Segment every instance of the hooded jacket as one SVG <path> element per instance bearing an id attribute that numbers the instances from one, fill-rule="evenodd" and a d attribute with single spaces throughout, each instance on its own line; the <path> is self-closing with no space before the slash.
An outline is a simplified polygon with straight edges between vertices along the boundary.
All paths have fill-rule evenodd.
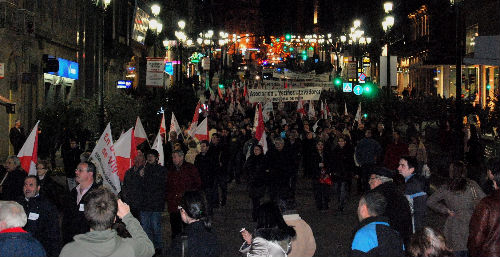
<path id="1" fill-rule="evenodd" d="M 139 256 L 144 257 L 151 256 L 155 253 L 153 244 L 142 228 L 138 220 L 136 219 L 129 213 L 123 217 L 123 221 L 132 238 L 122 238 L 118 236 L 116 230 L 109 229 L 104 231 L 91 231 L 84 234 L 77 235 L 74 237 L 74 241 L 65 245 L 61 252 L 60 257 L 83 257 L 97 256 L 120 257 L 129 257 Z"/>

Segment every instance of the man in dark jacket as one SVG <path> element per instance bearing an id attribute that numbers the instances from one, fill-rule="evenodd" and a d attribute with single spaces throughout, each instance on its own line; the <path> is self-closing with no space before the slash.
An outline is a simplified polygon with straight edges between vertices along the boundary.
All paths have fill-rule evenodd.
<path id="1" fill-rule="evenodd" d="M 184 162 L 184 152 L 180 151 L 174 151 L 172 154 L 173 167 L 169 169 L 167 179 L 166 194 L 168 210 L 170 216 L 170 220 L 172 231 L 172 239 L 182 232 L 182 221 L 178 207 L 180 204 L 183 194 L 187 191 L 195 191 L 201 189 L 201 180 L 198 171 L 194 165 L 186 162 Z"/>
<path id="2" fill-rule="evenodd" d="M 120 194 L 121 194 L 121 199 L 130 206 L 131 212 L 134 217 L 140 217 L 140 211 L 142 208 L 143 200 L 145 199 L 144 195 L 146 190 L 145 190 L 143 182 L 145 159 L 144 154 L 139 150 L 134 160 L 133 167 L 126 171 L 123 183 Z"/>
<path id="3" fill-rule="evenodd" d="M 207 208 L 210 216 L 213 212 L 213 208 L 218 204 L 216 194 L 217 194 L 216 175 L 216 170 L 217 164 L 215 158 L 210 154 L 210 148 L 209 143 L 206 139 L 200 142 L 200 153 L 196 156 L 194 164 L 198 170 L 201 180 L 202 185 L 202 189 L 205 193 L 207 200 Z"/>
<path id="4" fill-rule="evenodd" d="M 161 220 L 161 215 L 164 210 L 165 204 L 165 187 L 167 172 L 166 168 L 158 164 L 159 156 L 158 151 L 151 149 L 147 155 L 147 162 L 144 168 L 139 171 L 139 176 L 142 177 L 142 187 L 144 191 L 140 213 L 140 220 L 143 227 L 148 236 L 154 244 L 157 253 L 162 253 L 163 248 Z"/>
<path id="5" fill-rule="evenodd" d="M 23 256 L 35 256 L 39 257 L 46 256 L 46 253 L 42 245 L 29 233 L 21 228 L 27 223 L 27 217 L 21 205 L 12 201 L 0 201 L 0 257 Z"/>
<path id="6" fill-rule="evenodd" d="M 270 190 L 270 194 L 271 200 L 276 202 L 278 204 L 280 200 L 285 200 L 289 198 L 289 194 L 290 190 L 289 183 L 290 179 L 293 175 L 291 167 L 292 160 L 290 160 L 290 156 L 284 147 L 284 140 L 281 138 L 274 138 L 274 147 L 268 152 L 269 166 L 271 179 L 267 183 Z"/>
<path id="7" fill-rule="evenodd" d="M 377 162 L 378 159 L 381 154 L 382 149 L 379 143 L 372 138 L 372 132 L 370 128 L 365 131 L 365 138 L 361 139 L 356 145 L 355 156 L 356 160 L 361 168 L 358 183 L 358 191 L 364 191 L 368 189 L 368 175 L 370 171 Z"/>
<path id="8" fill-rule="evenodd" d="M 380 215 L 385 212 L 386 206 L 387 205 L 385 197 L 380 193 L 372 191 L 368 191 L 360 199 L 358 207 L 358 217 L 360 221 L 359 229 L 356 231 L 352 241 L 350 256 L 384 256 L 401 257 L 405 256 L 403 240 L 397 231 L 390 227 L 387 219 Z"/>
<path id="9" fill-rule="evenodd" d="M 20 167 L 20 161 L 18 157 L 14 156 L 9 156 L 6 161 L 5 168 L 5 172 L 0 172 L 0 200 L 7 200 L 14 201 L 23 195 L 23 191 L 24 179 L 27 175 L 25 171 Z"/>
<path id="10" fill-rule="evenodd" d="M 75 175 L 75 170 L 77 166 L 81 161 L 80 156 L 83 152 L 79 147 L 77 143 L 76 139 L 69 139 L 69 147 L 66 143 L 62 147 L 62 156 L 64 164 L 64 169 L 67 180 L 68 191 L 70 191 L 76 186 Z"/>
<path id="11" fill-rule="evenodd" d="M 410 206 L 407 199 L 402 192 L 398 190 L 392 179 L 394 175 L 392 171 L 385 168 L 375 168 L 370 175 L 369 182 L 370 187 L 373 191 L 381 193 L 387 199 L 387 205 L 386 210 L 382 215 L 388 218 L 392 228 L 399 232 L 405 243 L 407 245 L 412 234 L 412 223 Z"/>
<path id="12" fill-rule="evenodd" d="M 21 125 L 21 121 L 20 120 L 16 120 L 15 122 L 15 126 L 10 129 L 9 138 L 14 150 L 14 155 L 17 155 L 25 142 L 26 139 L 24 129 Z"/>
<path id="13" fill-rule="evenodd" d="M 89 231 L 90 227 L 84 215 L 85 207 L 89 200 L 87 196 L 88 193 L 98 188 L 98 186 L 95 182 L 96 168 L 94 164 L 90 162 L 81 162 L 75 171 L 76 177 L 76 181 L 79 185 L 71 190 L 68 202 L 65 208 L 62 226 L 63 236 L 63 244 L 67 243 L 73 240 L 73 236 L 85 233 Z"/>
<path id="14" fill-rule="evenodd" d="M 426 183 L 424 178 L 416 172 L 418 165 L 417 161 L 415 157 L 405 156 L 400 159 L 398 169 L 399 173 L 404 177 L 405 181 L 405 188 L 404 193 L 408 200 L 412 211 L 413 227 L 413 232 L 420 230 L 423 226 L 423 220 L 425 217 L 427 206 L 426 204 L 427 200 L 427 195 L 425 191 L 426 187 Z"/>
<path id="15" fill-rule="evenodd" d="M 24 193 L 24 197 L 18 199 L 18 203 L 22 205 L 28 218 L 27 223 L 24 227 L 25 230 L 29 232 L 42 244 L 46 251 L 48 256 L 58 256 L 61 248 L 61 239 L 60 234 L 58 213 L 56 207 L 49 201 L 43 197 L 40 196 L 40 182 L 37 176 L 28 176 L 25 180 L 23 189 Z"/>
<path id="16" fill-rule="evenodd" d="M 492 181 L 495 190 L 488 196 L 482 199 L 476 207 L 470 221 L 468 244 L 469 253 L 472 257 L 495 256 L 500 256 L 500 160 L 494 159 L 488 163 L 488 178 Z"/>

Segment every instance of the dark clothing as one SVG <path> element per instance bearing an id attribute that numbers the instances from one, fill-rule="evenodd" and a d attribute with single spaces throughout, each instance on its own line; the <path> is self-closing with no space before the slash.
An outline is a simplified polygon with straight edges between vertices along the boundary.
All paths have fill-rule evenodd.
<path id="1" fill-rule="evenodd" d="M 468 244 L 469 254 L 473 257 L 488 257 L 486 256 L 496 257 L 500 256 L 500 191 L 498 189 L 488 196 L 482 199 L 476 207 L 470 221 Z"/>
<path id="2" fill-rule="evenodd" d="M 39 257 L 46 256 L 46 253 L 42 245 L 29 233 L 19 228 L 13 228 L 0 231 L 0 257 L 20 257 L 35 256 Z M 13 230 L 17 232 L 8 232 L 9 230 Z"/>
<path id="3" fill-rule="evenodd" d="M 257 217 L 257 209 L 260 204 L 260 199 L 265 196 L 266 188 L 266 184 L 269 179 L 269 172 L 267 158 L 264 154 L 257 155 L 252 154 L 245 163 L 244 168 L 246 169 L 248 176 L 248 182 L 247 189 L 248 187 L 249 196 L 252 200 L 252 215 L 254 221 Z"/>
<path id="4" fill-rule="evenodd" d="M 186 237 L 187 247 L 185 257 L 216 257 L 221 255 L 221 250 L 218 244 L 216 235 L 205 228 L 203 222 L 198 221 L 187 225 L 186 224 L 183 236 L 179 235 L 173 240 L 172 244 L 172 248 L 170 252 L 169 251 L 169 256 L 181 256 L 182 252 L 182 239 L 184 235 Z"/>
<path id="5" fill-rule="evenodd" d="M 24 180 L 27 175 L 25 171 L 20 168 L 16 168 L 18 169 L 9 172 L 5 170 L 1 173 L 0 178 L 0 182 L 4 177 L 7 173 L 7 176 L 2 185 L 2 192 L 0 195 L 0 200 L 11 201 L 16 201 L 20 197 L 24 195 L 23 190 Z"/>
<path id="6" fill-rule="evenodd" d="M 13 127 L 10 129 L 9 138 L 14 150 L 14 155 L 18 156 L 17 155 L 24 144 L 26 139 L 25 134 L 24 128 L 20 127 L 22 128 L 17 129 L 16 127 Z"/>
<path id="7" fill-rule="evenodd" d="M 65 204 L 68 200 L 69 195 L 67 190 L 62 186 L 53 180 L 49 173 L 46 173 L 43 179 L 40 180 L 40 195 L 44 198 L 48 200 L 55 205 L 58 210 L 62 212 Z"/>
<path id="8" fill-rule="evenodd" d="M 140 200 L 142 201 L 142 205 L 140 205 L 140 211 L 164 212 L 165 206 L 165 200 L 167 171 L 166 168 L 158 164 L 146 164 L 144 168 L 144 177 L 141 179 L 144 198 Z"/>
<path id="9" fill-rule="evenodd" d="M 373 189 L 373 191 L 379 192 L 384 196 L 387 201 L 386 211 L 383 215 L 389 219 L 390 226 L 395 230 L 399 232 L 405 243 L 409 243 L 410 236 L 412 235 L 412 227 L 411 210 L 407 198 L 403 194 L 397 187 L 393 182 L 386 182 Z"/>
<path id="10" fill-rule="evenodd" d="M 412 209 L 413 217 L 413 221 L 414 231 L 417 231 L 424 227 L 423 220 L 425 216 L 427 208 L 426 201 L 427 203 L 427 195 L 425 191 L 426 186 L 426 182 L 424 178 L 420 176 L 415 174 L 410 177 L 405 183 L 405 188 L 404 193 L 408 200 Z"/>
<path id="11" fill-rule="evenodd" d="M 396 143 L 392 143 L 388 145 L 385 153 L 384 162 L 384 167 L 385 167 L 391 170 L 396 170 L 398 167 L 400 159 L 403 156 L 408 155 L 408 146 L 406 143 L 402 143 L 394 144 Z"/>
<path id="12" fill-rule="evenodd" d="M 201 180 L 198 171 L 194 165 L 186 162 L 183 162 L 181 166 L 177 169 L 174 165 L 168 172 L 166 190 L 166 194 L 168 209 L 168 213 L 178 212 L 177 208 L 180 204 L 183 194 L 187 191 L 191 191 L 200 190 L 201 186 Z"/>
<path id="13" fill-rule="evenodd" d="M 359 227 L 356 231 L 352 241 L 350 256 L 380 256 L 405 257 L 403 240 L 402 239 L 396 230 L 392 229 L 389 225 L 386 218 L 382 217 L 369 217 L 362 221 Z"/>
<path id="14" fill-rule="evenodd" d="M 63 244 L 65 244 L 72 241 L 74 236 L 79 234 L 83 234 L 89 232 L 90 226 L 84 215 L 85 206 L 89 200 L 88 196 L 91 191 L 97 189 L 98 185 L 94 182 L 89 189 L 82 197 L 79 203 L 77 203 L 77 188 L 72 189 L 69 196 L 68 201 L 65 206 L 64 215 L 62 225 Z"/>
<path id="15" fill-rule="evenodd" d="M 132 215 L 135 217 L 140 217 L 139 214 L 141 209 L 143 205 L 143 201 L 145 198 L 144 177 L 140 176 L 140 170 L 144 168 L 144 166 L 136 167 L 135 166 L 126 171 L 123 183 L 120 194 L 121 194 L 121 199 L 130 206 Z"/>
<path id="16" fill-rule="evenodd" d="M 277 202 L 279 199 L 284 200 L 289 198 L 289 180 L 293 175 L 291 167 L 292 161 L 290 158 L 288 151 L 285 148 L 280 151 L 276 150 L 277 149 L 270 150 L 267 154 L 269 160 L 273 160 L 269 163 L 270 175 L 271 177 L 268 183 L 272 183 L 269 186 L 272 200 Z"/>
<path id="17" fill-rule="evenodd" d="M 334 189 L 336 195 L 338 200 L 339 206 L 339 210 L 343 211 L 349 192 L 352 179 L 352 175 L 355 169 L 354 158 L 354 150 L 348 143 L 343 147 L 338 146 L 333 149 L 331 156 L 331 170 L 333 175 Z"/>
<path id="18" fill-rule="evenodd" d="M 67 178 L 75 178 L 75 171 L 78 165 L 81 161 L 80 156 L 83 152 L 80 148 L 76 147 L 77 148 L 63 147 L 62 152 L 62 156 L 64 164 L 64 170 Z"/>
<path id="19" fill-rule="evenodd" d="M 329 208 L 330 194 L 330 186 L 325 184 L 319 183 L 320 177 L 324 175 L 331 175 L 330 164 L 327 157 L 324 153 L 320 154 L 318 151 L 314 151 L 311 157 L 311 161 L 309 169 L 311 170 L 313 191 L 317 209 L 320 210 L 325 210 Z M 323 164 L 323 168 L 319 167 L 320 163 Z"/>
<path id="20" fill-rule="evenodd" d="M 201 152 L 196 156 L 194 164 L 198 170 L 201 180 L 201 188 L 205 193 L 208 206 L 207 206 L 210 216 L 213 210 L 213 207 L 218 205 L 217 198 L 216 172 L 216 168 L 217 164 L 213 157 L 212 157 L 208 151 L 204 156 Z"/>
<path id="21" fill-rule="evenodd" d="M 356 150 L 356 159 L 358 163 L 362 166 L 372 164 L 376 164 L 377 160 L 381 153 L 382 149 L 379 143 L 373 139 L 369 138 L 365 138 L 361 140 L 357 143 Z"/>
<path id="22" fill-rule="evenodd" d="M 58 213 L 56 207 L 46 199 L 45 199 L 39 195 L 28 200 L 25 197 L 18 199 L 18 203 L 22 205 L 28 218 L 27 222 L 24 229 L 32 234 L 34 238 L 38 240 L 43 246 L 47 253 L 47 256 L 58 256 L 61 249 L 61 238 L 60 234 Z"/>
<path id="23" fill-rule="evenodd" d="M 304 173 L 304 177 L 311 178 L 312 176 L 313 170 L 311 166 L 312 158 L 312 154 L 317 151 L 316 150 L 316 143 L 314 139 L 307 139 L 307 138 L 303 140 L 302 150 L 303 162 Z"/>

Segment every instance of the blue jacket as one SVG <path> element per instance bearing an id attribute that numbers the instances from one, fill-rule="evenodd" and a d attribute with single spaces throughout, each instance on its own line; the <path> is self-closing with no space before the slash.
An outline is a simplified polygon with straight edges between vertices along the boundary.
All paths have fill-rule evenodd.
<path id="1" fill-rule="evenodd" d="M 356 232 L 353 238 L 351 248 L 350 256 L 380 256 L 405 257 L 403 240 L 397 231 L 396 231 L 390 227 L 387 219 L 383 217 L 369 217 L 362 221 L 359 228 Z"/>
<path id="2" fill-rule="evenodd" d="M 12 257 L 37 256 L 46 256 L 45 250 L 39 242 L 30 235 L 32 234 L 25 232 L 7 232 L 5 233 L 0 233 L 0 257 Z"/>

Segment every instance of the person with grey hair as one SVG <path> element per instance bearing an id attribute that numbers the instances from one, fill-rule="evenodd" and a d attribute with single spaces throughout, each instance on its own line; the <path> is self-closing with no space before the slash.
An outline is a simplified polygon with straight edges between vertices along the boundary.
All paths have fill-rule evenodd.
<path id="1" fill-rule="evenodd" d="M 42 245 L 29 233 L 22 229 L 27 224 L 27 216 L 22 206 L 18 203 L 11 201 L 0 201 L 0 257 L 25 256 L 46 256 L 46 253 Z"/>
<path id="2" fill-rule="evenodd" d="M 393 177 L 397 174 L 388 169 L 380 167 L 373 169 L 370 175 L 369 180 L 370 190 L 381 193 L 387 199 L 387 207 L 383 215 L 388 218 L 392 228 L 399 232 L 405 243 L 407 245 L 412 234 L 411 210 L 407 199 L 393 181 Z"/>
<path id="3" fill-rule="evenodd" d="M 0 172 L 0 200 L 12 201 L 16 200 L 23 195 L 23 190 L 24 180 L 27 174 L 20 166 L 20 159 L 16 156 L 10 156 L 6 159 L 5 166 L 5 171 Z"/>
<path id="4" fill-rule="evenodd" d="M 360 199 L 357 212 L 360 224 L 353 237 L 350 256 L 384 256 L 401 257 L 405 256 L 403 239 L 401 237 L 398 232 L 391 227 L 387 218 L 383 216 L 387 206 L 387 199 L 380 193 L 372 190 L 365 193 Z"/>
<path id="5" fill-rule="evenodd" d="M 167 178 L 166 194 L 168 211 L 170 215 L 170 222 L 172 229 L 172 239 L 174 238 L 182 232 L 183 225 L 180 213 L 178 207 L 180 204 L 184 193 L 188 191 L 197 191 L 201 189 L 201 179 L 197 169 L 194 165 L 184 161 L 184 152 L 179 150 L 180 151 L 173 151 L 172 158 L 173 166 L 169 168 Z"/>

